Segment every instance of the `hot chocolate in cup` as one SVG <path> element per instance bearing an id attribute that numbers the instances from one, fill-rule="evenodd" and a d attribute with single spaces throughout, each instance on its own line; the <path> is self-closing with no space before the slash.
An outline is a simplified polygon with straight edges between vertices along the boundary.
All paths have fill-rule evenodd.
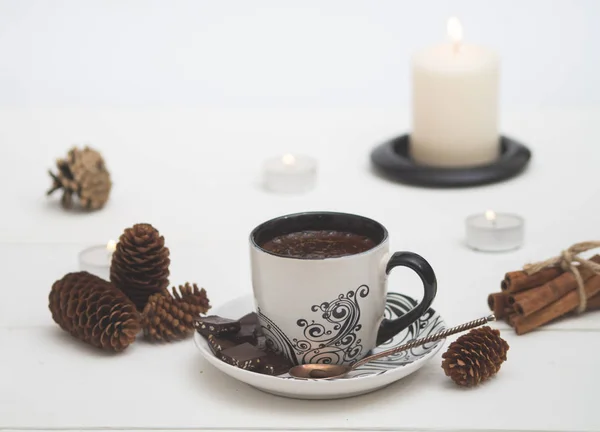
<path id="1" fill-rule="evenodd" d="M 437 293 L 437 283 L 433 269 L 423 257 L 412 252 L 389 253 L 389 236 L 385 226 L 373 220 L 359 215 L 333 212 L 308 212 L 277 217 L 261 224 L 252 231 L 250 237 L 252 281 L 256 310 L 270 350 L 284 355 L 295 364 L 315 363 L 336 364 L 352 364 L 366 355 L 376 346 L 391 338 L 414 322 L 427 311 Z M 394 320 L 384 319 L 388 274 L 397 266 L 408 266 L 420 276 L 425 292 L 421 303 L 404 315 Z"/>

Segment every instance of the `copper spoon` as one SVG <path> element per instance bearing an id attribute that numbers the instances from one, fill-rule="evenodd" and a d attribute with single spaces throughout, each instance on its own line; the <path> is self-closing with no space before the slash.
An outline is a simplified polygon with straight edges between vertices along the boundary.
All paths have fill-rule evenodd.
<path id="1" fill-rule="evenodd" d="M 366 357 L 350 366 L 326 364 L 305 364 L 292 367 L 289 371 L 290 375 L 297 378 L 324 379 L 339 378 L 367 363 L 388 356 L 431 342 L 446 338 L 448 336 L 481 326 L 496 319 L 493 314 L 449 329 L 447 329 L 430 336 L 412 341 L 398 347 L 391 349 Z"/>

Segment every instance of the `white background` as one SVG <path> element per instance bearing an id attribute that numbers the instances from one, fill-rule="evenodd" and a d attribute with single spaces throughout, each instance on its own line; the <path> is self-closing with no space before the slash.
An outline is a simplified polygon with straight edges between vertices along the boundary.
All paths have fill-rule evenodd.
<path id="1" fill-rule="evenodd" d="M 600 74 L 600 3 L 594 0 L 558 1 L 543 0 L 457 1 L 331 0 L 280 1 L 276 0 L 172 1 L 85 1 L 5 0 L 0 2 L 0 101 L 7 104 L 214 105 L 230 106 L 387 107 L 405 106 L 409 99 L 409 56 L 417 49 L 444 40 L 446 20 L 452 14 L 462 19 L 466 41 L 490 46 L 500 52 L 503 62 L 501 95 L 504 109 L 525 106 L 600 104 L 600 88 L 595 81 Z"/>
<path id="2" fill-rule="evenodd" d="M 523 337 L 499 323 L 512 350 L 497 379 L 471 392 L 458 389 L 442 374 L 439 355 L 415 374 L 379 392 L 353 399 L 315 403 L 268 396 L 223 375 L 202 360 L 190 341 L 156 347 L 139 340 L 119 356 L 103 355 L 63 333 L 52 320 L 46 302 L 52 282 L 77 268 L 77 254 L 82 248 L 117 238 L 124 228 L 138 222 L 151 222 L 162 232 L 171 251 L 171 284 L 195 281 L 206 288 L 214 306 L 251 292 L 247 244 L 248 231 L 267 218 L 301 210 L 342 210 L 371 216 L 389 227 L 392 250 L 412 250 L 427 257 L 438 274 L 439 290 L 434 306 L 451 325 L 487 314 L 486 295 L 497 289 L 504 273 L 532 261 L 548 258 L 574 242 L 599 238 L 600 188 L 597 181 L 600 158 L 600 2 L 594 1 L 237 1 L 0 1 L 0 267 L 3 272 L 0 293 L 0 429 L 57 429 L 200 428 L 206 430 L 282 429 L 464 431 L 599 431 L 597 403 L 600 313 L 563 320 Z M 453 13 L 462 19 L 467 40 L 496 48 L 502 57 L 502 132 L 525 142 L 534 152 L 530 167 L 522 176 L 500 184 L 461 190 L 432 190 L 399 185 L 380 178 L 370 169 L 368 155 L 374 145 L 410 129 L 409 55 L 417 48 L 444 40 L 446 18 Z M 43 196 L 51 181 L 46 171 L 72 144 L 90 144 L 103 153 L 115 184 L 106 208 L 95 213 L 62 210 L 58 196 Z M 521 250 L 503 254 L 479 254 L 464 247 L 464 218 L 487 209 L 519 213 L 526 219 L 526 243 Z M 317 188 L 306 195 L 278 196 L 260 188 L 260 165 L 265 158 L 288 151 L 309 153 L 320 161 Z M 409 272 L 397 271 L 390 277 L 390 289 L 420 296 L 417 277 Z"/>

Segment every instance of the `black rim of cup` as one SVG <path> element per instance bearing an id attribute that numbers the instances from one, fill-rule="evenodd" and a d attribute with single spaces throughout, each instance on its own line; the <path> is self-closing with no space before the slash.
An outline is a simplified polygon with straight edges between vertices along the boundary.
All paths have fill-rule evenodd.
<path id="1" fill-rule="evenodd" d="M 388 237 L 387 229 L 380 223 L 372 219 L 359 215 L 347 213 L 323 211 L 315 211 L 313 212 L 304 212 L 280 216 L 264 222 L 253 229 L 250 235 L 250 241 L 253 246 L 265 253 L 283 258 L 305 260 L 341 259 L 369 253 L 386 241 Z M 264 249 L 261 245 L 278 236 L 307 230 L 332 230 L 352 233 L 369 237 L 376 244 L 373 248 L 361 253 L 339 257 L 319 258 L 292 257 L 275 253 Z"/>

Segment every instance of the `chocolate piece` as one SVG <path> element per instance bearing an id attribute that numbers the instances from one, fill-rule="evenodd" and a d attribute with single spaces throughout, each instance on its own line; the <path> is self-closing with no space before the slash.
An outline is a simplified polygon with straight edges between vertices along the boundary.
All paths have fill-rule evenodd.
<path id="1" fill-rule="evenodd" d="M 196 328 L 199 333 L 207 337 L 211 334 L 217 336 L 225 334 L 234 333 L 239 331 L 241 327 L 239 320 L 237 321 L 220 317 L 215 315 L 215 316 L 202 317 L 196 321 Z"/>
<path id="2" fill-rule="evenodd" d="M 208 335 L 208 343 L 210 348 L 213 353 L 217 356 L 224 350 L 236 346 L 235 342 L 225 339 L 220 338 L 213 335 Z"/>
<path id="3" fill-rule="evenodd" d="M 253 312 L 244 316 L 237 321 L 215 316 L 204 317 L 197 321 L 197 331 L 207 337 L 210 349 L 218 358 L 227 363 L 245 370 L 250 370 L 258 373 L 275 376 L 287 373 L 292 365 L 285 357 L 267 350 L 267 342 L 262 330 L 257 314 Z"/>
<path id="4" fill-rule="evenodd" d="M 253 345 L 256 345 L 257 340 L 255 332 L 256 328 L 255 325 L 248 324 L 246 325 L 242 325 L 240 330 L 236 334 L 232 336 L 231 340 L 239 344 L 245 343 L 249 343 Z"/>
<path id="5" fill-rule="evenodd" d="M 240 344 L 245 342 L 255 345 L 257 344 L 257 337 L 262 335 L 262 329 L 260 325 L 258 315 L 254 312 L 252 312 L 239 319 L 241 326 L 241 330 L 230 339 Z"/>
<path id="6" fill-rule="evenodd" d="M 239 319 L 240 323 L 242 326 L 247 324 L 254 325 L 258 325 L 259 323 L 258 315 L 254 312 L 252 312 L 248 314 Z"/>
<path id="7" fill-rule="evenodd" d="M 249 343 L 245 343 L 240 345 L 220 351 L 220 359 L 229 364 L 245 370 L 255 370 L 262 366 L 262 359 L 268 355 L 263 351 L 259 350 Z"/>
<path id="8" fill-rule="evenodd" d="M 256 371 L 263 374 L 276 376 L 287 373 L 292 366 L 291 362 L 283 356 L 272 353 L 268 353 L 266 357 L 260 360 L 262 364 L 260 368 Z"/>

